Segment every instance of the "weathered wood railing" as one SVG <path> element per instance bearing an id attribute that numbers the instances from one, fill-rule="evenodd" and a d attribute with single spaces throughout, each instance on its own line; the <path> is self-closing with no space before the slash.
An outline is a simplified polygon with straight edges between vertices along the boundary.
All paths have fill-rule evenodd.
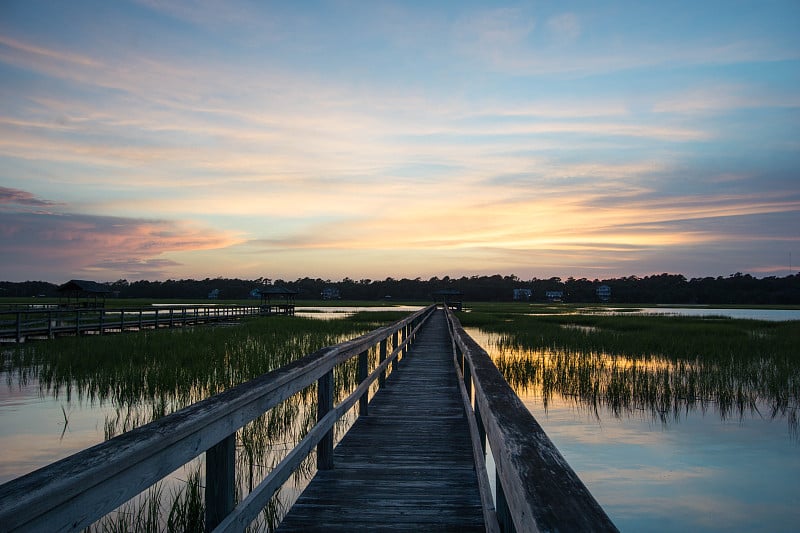
<path id="1" fill-rule="evenodd" d="M 198 324 L 232 320 L 264 314 L 269 314 L 273 311 L 257 305 L 238 306 L 234 305 L 199 305 L 195 306 L 163 306 L 107 309 L 103 308 L 74 308 L 14 309 L 0 310 L 0 339 L 14 339 L 17 343 L 28 337 L 53 337 L 59 335 L 102 334 L 129 330 L 154 329 L 165 327 L 179 327 Z"/>
<path id="2" fill-rule="evenodd" d="M 457 317 L 447 308 L 448 323 L 453 341 L 454 356 L 464 382 L 468 416 L 478 435 L 474 448 L 480 448 L 476 467 L 480 476 L 486 469 L 481 460 L 487 441 L 495 463 L 496 475 L 496 495 L 493 508 L 483 494 L 484 506 L 488 511 L 487 525 L 491 524 L 493 510 L 500 530 L 525 532 L 546 531 L 618 531 L 610 519 L 547 436 L 541 427 L 503 377 L 489 356 L 463 329 Z"/>
<path id="3" fill-rule="evenodd" d="M 404 355 L 417 332 L 434 308 L 429 306 L 401 320 L 352 340 L 325 348 L 262 376 L 0 486 L 0 527 L 5 531 L 75 531 L 86 527 L 204 452 L 206 465 L 205 494 L 207 531 L 241 531 L 260 513 L 276 489 L 282 485 L 316 446 L 318 469 L 332 468 L 334 424 L 358 401 L 363 415 L 368 407 L 369 388 L 376 380 L 383 385 L 388 364 L 396 364 L 398 356 Z M 318 385 L 318 423 L 250 494 L 234 507 L 234 480 L 235 440 L 237 430 L 288 398 L 314 383 Z M 334 406 L 333 369 L 354 357 L 358 357 L 359 386 L 345 400 Z M 379 362 L 375 369 L 368 373 L 368 350 L 379 344 Z M 389 338 L 393 349 L 387 354 Z"/>

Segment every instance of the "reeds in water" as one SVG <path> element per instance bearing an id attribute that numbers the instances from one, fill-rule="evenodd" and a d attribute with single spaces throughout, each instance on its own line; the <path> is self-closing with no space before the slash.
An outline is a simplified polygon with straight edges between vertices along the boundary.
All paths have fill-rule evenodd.
<path id="1" fill-rule="evenodd" d="M 714 409 L 722 418 L 760 416 L 786 419 L 791 436 L 798 438 L 797 412 L 800 400 L 800 325 L 795 322 L 767 322 L 751 320 L 734 320 L 717 317 L 613 316 L 572 314 L 533 316 L 505 311 L 492 320 L 492 313 L 475 313 L 474 320 L 485 331 L 492 332 L 490 351 L 503 375 L 516 390 L 540 395 L 545 409 L 556 394 L 594 413 L 605 408 L 615 416 L 647 416 L 665 423 L 678 420 L 689 411 Z M 474 317 L 466 313 L 461 322 L 470 326 Z"/>

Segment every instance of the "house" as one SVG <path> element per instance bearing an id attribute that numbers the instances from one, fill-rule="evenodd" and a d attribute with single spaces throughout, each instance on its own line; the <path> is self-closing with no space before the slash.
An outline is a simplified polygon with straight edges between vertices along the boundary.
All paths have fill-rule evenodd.
<path id="1" fill-rule="evenodd" d="M 321 296 L 323 300 L 341 299 L 340 292 L 338 288 L 334 287 L 325 287 L 321 292 Z"/>
<path id="2" fill-rule="evenodd" d="M 532 289 L 525 289 L 519 288 L 517 289 L 513 289 L 513 299 L 516 301 L 529 301 L 532 295 Z"/>
<path id="3" fill-rule="evenodd" d="M 220 290 L 218 289 L 214 289 L 208 293 L 208 299 L 217 299 L 219 298 Z"/>
<path id="4" fill-rule="evenodd" d="M 611 295 L 611 287 L 604 285 L 599 286 L 596 290 L 597 297 L 603 302 L 609 302 Z"/>
<path id="5" fill-rule="evenodd" d="M 562 302 L 563 300 L 563 291 L 546 291 L 545 295 L 547 299 L 548 302 Z"/>

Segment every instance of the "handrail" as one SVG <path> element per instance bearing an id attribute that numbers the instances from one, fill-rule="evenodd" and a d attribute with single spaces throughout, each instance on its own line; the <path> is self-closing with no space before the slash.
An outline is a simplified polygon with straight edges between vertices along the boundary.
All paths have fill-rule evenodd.
<path id="1" fill-rule="evenodd" d="M 456 357 L 462 370 L 467 391 L 474 391 L 474 411 L 467 416 L 474 416 L 477 426 L 485 435 L 481 445 L 488 441 L 496 465 L 496 515 L 502 531 L 617 531 L 616 527 L 566 461 L 538 423 L 503 377 L 489 356 L 463 329 L 458 319 L 451 310 L 446 309 L 448 324 L 455 345 Z"/>
<path id="2" fill-rule="evenodd" d="M 257 316 L 271 313 L 276 306 L 267 307 L 259 305 L 236 305 L 212 306 L 199 304 L 186 306 L 131 307 L 113 308 L 84 308 L 80 307 L 64 308 L 54 307 L 30 309 L 21 308 L 0 310 L 0 338 L 12 338 L 19 342 L 24 338 L 32 336 L 45 336 L 52 337 L 59 334 L 78 334 L 89 332 L 103 333 L 146 328 L 171 327 Z M 287 310 L 279 309 L 287 314 L 294 313 Z"/>
<path id="3" fill-rule="evenodd" d="M 427 319 L 434 307 L 430 306 L 390 325 L 379 328 L 355 339 L 321 349 L 294 362 L 164 417 L 85 450 L 0 486 L 0 523 L 4 529 L 72 531 L 86 527 L 202 453 L 206 452 L 206 524 L 208 529 L 228 527 L 258 513 L 272 494 L 267 490 L 282 476 L 288 476 L 316 444 L 322 469 L 331 467 L 333 442 L 332 428 L 336 420 L 359 399 L 363 402 L 370 383 L 384 375 L 386 366 L 404 350 L 423 321 Z M 267 478 L 241 502 L 233 516 L 233 474 L 231 466 L 235 452 L 235 431 L 314 382 L 318 382 L 319 405 L 317 425 Z M 348 398 L 333 409 L 333 368 L 357 355 L 366 359 L 369 348 L 381 344 L 381 363 Z M 398 332 L 402 333 L 403 343 L 393 342 L 393 353 L 386 357 L 386 344 L 389 337 L 397 338 Z"/>

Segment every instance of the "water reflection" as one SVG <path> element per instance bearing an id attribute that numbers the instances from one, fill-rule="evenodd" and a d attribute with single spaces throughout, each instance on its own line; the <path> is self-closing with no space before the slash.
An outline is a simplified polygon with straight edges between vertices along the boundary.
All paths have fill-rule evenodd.
<path id="1" fill-rule="evenodd" d="M 232 328 L 203 328 L 152 332 L 106 337 L 70 339 L 16 346 L 2 353 L 2 375 L 5 386 L 0 388 L 0 445 L 5 452 L 0 456 L 0 482 L 4 482 L 154 420 L 297 359 L 324 346 L 335 344 L 374 328 L 372 322 L 317 321 L 280 317 L 255 321 Z M 316 385 L 310 386 L 242 428 L 236 435 L 238 500 L 242 499 L 263 479 L 310 430 L 316 419 Z M 202 485 L 203 455 L 105 519 L 100 529 L 125 530 L 152 529 L 149 520 L 156 520 L 162 529 L 170 519 L 176 524 L 202 523 L 203 504 L 196 486 Z M 269 530 L 280 518 L 314 473 L 316 460 L 313 452 L 291 479 L 279 490 L 253 530 Z M 340 400 L 354 390 L 357 382 L 357 361 L 339 366 L 334 373 L 335 393 Z M 337 441 L 356 418 L 354 409 L 337 424 L 334 437 Z M 369 353 L 369 368 L 377 366 L 378 355 L 376 347 Z"/>
<path id="2" fill-rule="evenodd" d="M 800 519 L 800 497 L 795 484 L 800 471 L 800 442 L 797 435 L 798 371 L 790 362 L 766 358 L 740 361 L 715 358 L 708 363 L 701 358 L 629 357 L 525 349 L 514 344 L 505 336 L 472 329 L 467 331 L 484 347 L 573 468 L 622 531 L 795 531 Z"/>
<path id="3" fill-rule="evenodd" d="M 791 391 L 790 383 L 798 378 L 796 369 L 786 361 L 755 359 L 742 361 L 734 359 L 706 361 L 702 359 L 670 359 L 655 356 L 635 358 L 595 353 L 579 353 L 549 350 L 529 351 L 505 347 L 503 337 L 488 341 L 496 349 L 495 362 L 503 375 L 516 390 L 526 392 L 534 390 L 540 395 L 543 406 L 546 410 L 555 395 L 570 399 L 576 407 L 590 410 L 597 416 L 602 407 L 617 417 L 645 415 L 665 423 L 678 421 L 689 411 L 714 409 L 722 419 L 752 416 L 786 419 L 790 434 L 798 438 L 797 390 Z"/>

